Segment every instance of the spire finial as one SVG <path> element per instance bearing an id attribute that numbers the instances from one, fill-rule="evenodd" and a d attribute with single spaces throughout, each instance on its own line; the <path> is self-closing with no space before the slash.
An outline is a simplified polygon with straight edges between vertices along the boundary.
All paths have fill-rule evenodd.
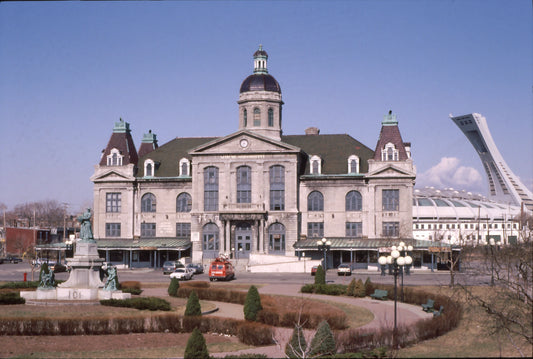
<path id="1" fill-rule="evenodd" d="M 267 68 L 267 64 L 268 54 L 263 49 L 262 44 L 260 44 L 258 49 L 254 54 L 254 73 L 267 74 L 268 72 Z"/>

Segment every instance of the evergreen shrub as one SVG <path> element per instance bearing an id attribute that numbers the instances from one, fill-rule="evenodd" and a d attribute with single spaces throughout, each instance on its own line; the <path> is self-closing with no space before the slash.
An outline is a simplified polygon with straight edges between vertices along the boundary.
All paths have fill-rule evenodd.
<path id="1" fill-rule="evenodd" d="M 285 349 L 285 353 L 288 358 L 302 358 L 306 357 L 307 348 L 307 344 L 304 336 L 304 332 L 301 326 L 297 325 L 294 328 L 290 341 L 286 345 Z"/>
<path id="2" fill-rule="evenodd" d="M 333 356 L 336 352 L 336 347 L 334 337 L 330 327 L 327 321 L 322 321 L 319 325 L 310 345 L 310 350 L 308 354 L 309 357 L 328 356 Z"/>
<path id="3" fill-rule="evenodd" d="M 167 291 L 169 295 L 169 296 L 176 297 L 178 296 L 178 290 L 180 286 L 179 280 L 176 278 L 171 278 L 171 282 L 170 283 Z"/>
<path id="4" fill-rule="evenodd" d="M 19 293 L 17 292 L 9 292 L 5 293 L 0 293 L 0 305 L 24 304 L 25 304 L 25 299 L 21 297 Z"/>
<path id="5" fill-rule="evenodd" d="M 315 274 L 315 285 L 325 285 L 326 283 L 325 271 L 321 265 L 319 265 Z"/>
<path id="6" fill-rule="evenodd" d="M 249 321 L 256 321 L 258 312 L 262 310 L 261 300 L 257 289 L 253 284 L 249 289 L 246 297 L 244 306 L 243 310 L 245 319 Z"/>
<path id="7" fill-rule="evenodd" d="M 201 307 L 200 305 L 198 296 L 195 291 L 192 291 L 188 299 L 185 312 L 184 315 L 187 316 L 201 316 Z"/>
<path id="8" fill-rule="evenodd" d="M 209 359 L 209 354 L 205 340 L 202 334 L 198 328 L 195 328 L 192 332 L 187 342 L 184 355 L 184 359 Z"/>

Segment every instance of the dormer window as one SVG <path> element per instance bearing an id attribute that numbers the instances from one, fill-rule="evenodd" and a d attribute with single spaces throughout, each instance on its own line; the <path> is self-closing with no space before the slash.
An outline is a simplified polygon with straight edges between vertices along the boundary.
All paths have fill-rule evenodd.
<path id="1" fill-rule="evenodd" d="M 144 173 L 145 177 L 153 177 L 154 175 L 155 169 L 155 165 L 154 161 L 149 159 L 144 162 Z"/>
<path id="2" fill-rule="evenodd" d="M 359 157 L 355 155 L 351 155 L 348 159 L 348 173 L 350 174 L 354 174 L 359 173 Z"/>
<path id="3" fill-rule="evenodd" d="M 182 158 L 179 163 L 179 176 L 190 176 L 190 161 L 186 158 Z"/>
<path id="4" fill-rule="evenodd" d="M 310 173 L 316 175 L 321 174 L 321 159 L 319 156 L 313 155 L 315 156 L 311 156 L 310 161 Z"/>
<path id="5" fill-rule="evenodd" d="M 123 156 L 118 149 L 114 148 L 112 149 L 111 149 L 110 153 L 107 157 L 107 165 L 110 166 L 121 166 L 123 162 Z"/>
<path id="6" fill-rule="evenodd" d="M 399 159 L 399 154 L 394 144 L 389 142 L 385 146 L 382 150 L 382 161 L 398 161 Z"/>

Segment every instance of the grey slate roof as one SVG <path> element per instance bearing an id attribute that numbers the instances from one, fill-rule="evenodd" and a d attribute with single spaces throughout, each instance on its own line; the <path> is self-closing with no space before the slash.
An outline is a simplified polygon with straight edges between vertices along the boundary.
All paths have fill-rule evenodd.
<path id="1" fill-rule="evenodd" d="M 360 173 L 368 173 L 368 160 L 374 156 L 374 152 L 369 148 L 347 134 L 326 134 L 322 135 L 290 135 L 281 137 L 281 141 L 291 145 L 302 149 L 302 160 L 301 175 L 310 174 L 308 157 L 314 155 L 321 157 L 322 161 L 322 175 L 345 175 L 348 171 L 347 161 L 349 156 L 356 155 L 360 158 Z M 185 137 L 183 138 L 175 138 L 139 159 L 138 177 L 144 177 L 144 168 L 143 164 L 146 159 L 152 159 L 156 164 L 155 178 L 173 177 L 177 177 L 179 173 L 179 160 L 184 157 L 190 159 L 188 152 L 197 147 L 219 138 L 220 137 Z"/>

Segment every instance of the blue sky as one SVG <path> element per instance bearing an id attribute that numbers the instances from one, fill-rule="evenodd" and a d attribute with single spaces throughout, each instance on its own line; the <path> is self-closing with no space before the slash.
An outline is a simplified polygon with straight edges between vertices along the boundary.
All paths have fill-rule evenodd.
<path id="1" fill-rule="evenodd" d="M 19 203 L 51 199 L 69 203 L 73 211 L 93 200 L 90 177 L 119 117 L 130 123 L 137 148 L 148 129 L 157 134 L 160 146 L 175 137 L 228 135 L 238 129 L 237 102 L 240 84 L 253 70 L 252 55 L 260 43 L 269 54 L 268 68 L 283 88 L 283 134 L 303 134 L 306 127 L 317 126 L 323 134 L 347 133 L 374 150 L 384 115 L 391 109 L 397 116 L 403 139 L 412 143 L 412 155 L 418 171 L 417 186 L 447 186 L 487 194 L 487 185 L 482 166 L 472 146 L 448 116 L 478 112 L 486 117 L 495 142 L 512 170 L 531 188 L 533 181 L 533 43 L 532 6 L 529 0 L 401 1 L 221 1 L 59 2 L 0 2 L 0 201 L 10 208 Z"/>

